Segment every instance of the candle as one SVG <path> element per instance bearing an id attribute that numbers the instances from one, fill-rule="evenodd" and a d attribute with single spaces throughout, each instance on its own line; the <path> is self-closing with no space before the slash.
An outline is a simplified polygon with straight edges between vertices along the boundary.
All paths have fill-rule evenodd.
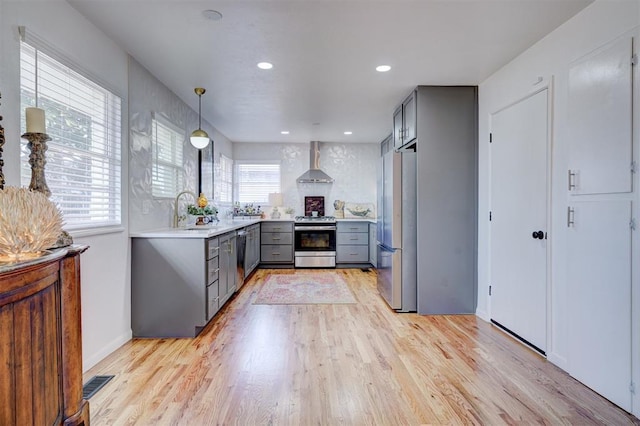
<path id="1" fill-rule="evenodd" d="M 44 110 L 40 108 L 31 107 L 25 109 L 26 119 L 26 133 L 46 133 L 45 126 L 45 115 Z"/>

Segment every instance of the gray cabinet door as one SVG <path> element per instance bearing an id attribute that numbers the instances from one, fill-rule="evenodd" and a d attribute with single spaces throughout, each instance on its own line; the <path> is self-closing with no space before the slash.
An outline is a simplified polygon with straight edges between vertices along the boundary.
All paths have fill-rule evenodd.
<path id="1" fill-rule="evenodd" d="M 399 149 L 403 145 L 402 132 L 403 123 L 402 114 L 402 105 L 400 105 L 394 113 L 393 118 L 393 145 L 394 149 Z"/>
<path id="2" fill-rule="evenodd" d="M 367 263 L 369 258 L 369 252 L 368 245 L 343 245 L 339 247 L 336 253 L 336 262 L 341 263 Z"/>
<path id="3" fill-rule="evenodd" d="M 403 103 L 403 145 L 406 145 L 410 143 L 416 138 L 417 132 L 417 118 L 416 95 L 416 91 L 413 91 L 409 96 Z"/>
<path id="4" fill-rule="evenodd" d="M 370 223 L 369 226 L 369 262 L 375 267 L 377 267 L 377 237 L 376 239 L 377 228 L 376 224 Z"/>
<path id="5" fill-rule="evenodd" d="M 229 291 L 235 286 L 235 268 L 231 270 L 231 260 L 232 250 L 236 250 L 233 246 L 235 242 L 235 233 L 234 233 L 232 242 L 232 232 L 219 237 L 220 244 L 219 257 L 219 282 L 220 306 L 223 306 L 232 293 Z"/>

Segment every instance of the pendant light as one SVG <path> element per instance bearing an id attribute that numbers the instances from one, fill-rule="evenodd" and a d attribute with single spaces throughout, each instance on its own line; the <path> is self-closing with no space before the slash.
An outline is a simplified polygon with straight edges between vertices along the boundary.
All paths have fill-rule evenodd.
<path id="1" fill-rule="evenodd" d="M 201 96 L 207 91 L 203 88 L 195 88 L 194 91 L 198 95 L 199 99 L 199 122 L 198 129 L 192 132 L 190 138 L 190 142 L 194 147 L 198 149 L 202 149 L 206 147 L 209 143 L 209 136 L 205 131 L 201 129 Z"/>

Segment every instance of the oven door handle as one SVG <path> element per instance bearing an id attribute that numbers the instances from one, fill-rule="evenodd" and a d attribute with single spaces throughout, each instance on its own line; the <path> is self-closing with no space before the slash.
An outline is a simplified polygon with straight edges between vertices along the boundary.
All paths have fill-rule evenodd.
<path id="1" fill-rule="evenodd" d="M 296 226 L 295 225 L 294 230 L 299 231 L 299 230 L 322 231 L 329 230 L 329 231 L 333 230 L 334 231 L 337 229 L 336 226 Z"/>

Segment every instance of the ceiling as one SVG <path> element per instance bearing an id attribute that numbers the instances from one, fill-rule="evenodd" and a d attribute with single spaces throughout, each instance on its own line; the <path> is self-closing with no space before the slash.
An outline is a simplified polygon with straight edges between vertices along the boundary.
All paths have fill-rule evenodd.
<path id="1" fill-rule="evenodd" d="M 378 142 L 391 132 L 393 110 L 415 85 L 477 85 L 530 46 L 588 5 L 592 0 L 230 0 L 223 1 L 145 0 L 68 0 L 70 4 L 102 30 L 197 112 L 198 102 L 194 87 L 203 87 L 208 90 L 202 99 L 202 116 L 233 142 Z M 204 18 L 203 10 L 218 10 L 224 17 L 216 21 Z M 273 69 L 263 71 L 255 65 L 262 61 L 273 62 Z M 391 65 L 392 69 L 384 74 L 374 70 L 381 64 Z"/>

